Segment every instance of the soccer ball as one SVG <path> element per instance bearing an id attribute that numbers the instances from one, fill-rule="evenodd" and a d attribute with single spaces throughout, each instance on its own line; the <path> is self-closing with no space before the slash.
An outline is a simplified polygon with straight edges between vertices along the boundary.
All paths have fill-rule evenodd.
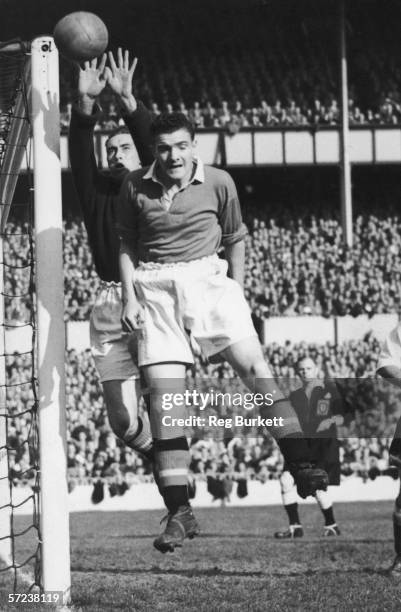
<path id="1" fill-rule="evenodd" d="M 78 62 L 90 60 L 99 56 L 106 50 L 108 43 L 108 31 L 103 21 L 96 14 L 81 11 L 71 13 L 62 18 L 56 25 L 53 34 L 56 45 L 62 55 L 68 59 Z"/>

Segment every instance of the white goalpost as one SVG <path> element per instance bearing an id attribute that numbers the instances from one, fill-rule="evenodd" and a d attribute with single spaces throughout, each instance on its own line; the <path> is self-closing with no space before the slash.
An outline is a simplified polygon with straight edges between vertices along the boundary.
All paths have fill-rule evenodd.
<path id="1" fill-rule="evenodd" d="M 69 523 L 66 448 L 64 288 L 63 278 L 61 173 L 60 150 L 59 93 L 59 75 L 58 52 L 52 37 L 42 36 L 31 42 L 31 65 L 30 86 L 25 89 L 30 115 L 24 126 L 18 125 L 20 114 L 17 101 L 14 112 L 16 123 L 8 137 L 17 139 L 15 150 L 3 164 L 0 187 L 1 197 L 0 246 L 2 250 L 6 223 L 22 158 L 21 131 L 27 131 L 30 122 L 33 153 L 35 276 L 36 310 L 33 336 L 37 343 L 33 349 L 38 392 L 37 419 L 39 426 L 39 456 L 40 576 L 34 579 L 44 592 L 56 592 L 60 594 L 59 605 L 69 604 L 71 600 Z M 7 346 L 3 291 L 3 249 L 0 258 L 0 326 L 0 447 L 0 556 L 3 562 L 11 559 L 10 567 L 18 574 L 18 564 L 13 557 L 13 542 L 12 515 L 14 508 L 12 490 L 7 473 L 9 462 L 7 440 L 7 419 L 11 418 L 7 405 L 6 390 L 6 368 Z"/>
<path id="2" fill-rule="evenodd" d="M 70 601 L 70 562 L 68 496 L 66 472 L 65 360 L 64 294 L 62 244 L 62 211 L 61 184 L 58 52 L 52 38 L 43 36 L 32 41 L 32 108 L 36 266 L 39 408 L 40 464 L 42 560 L 42 578 L 44 591 L 62 591 L 64 604 Z"/>

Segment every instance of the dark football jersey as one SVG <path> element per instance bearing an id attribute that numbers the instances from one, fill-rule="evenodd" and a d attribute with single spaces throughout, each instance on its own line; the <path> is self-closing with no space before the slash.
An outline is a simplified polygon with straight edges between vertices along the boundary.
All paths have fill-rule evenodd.
<path id="1" fill-rule="evenodd" d="M 301 388 L 291 393 L 290 400 L 296 412 L 300 422 L 303 433 L 307 436 L 311 436 L 315 435 L 320 423 L 324 420 L 336 415 L 344 415 L 344 402 L 334 383 L 322 381 L 322 386 L 317 386 L 313 388 L 310 398 L 308 398 L 303 388 Z M 329 437 L 336 436 L 336 427 L 334 423 L 329 429 L 318 435 L 322 437 Z"/>
<path id="2" fill-rule="evenodd" d="M 119 190 L 124 177 L 117 179 L 106 172 L 102 172 L 98 169 L 95 156 L 93 138 L 94 128 L 99 118 L 99 112 L 88 116 L 73 107 L 69 136 L 69 151 L 71 168 L 81 208 L 96 271 L 101 280 L 118 282 L 120 278 L 119 271 L 119 238 L 116 228 L 116 222 Z M 150 115 L 142 103 L 138 102 L 137 110 L 133 113 L 122 115 L 127 126 L 133 138 L 142 165 L 146 166 L 152 163 L 153 157 L 150 146 Z"/>

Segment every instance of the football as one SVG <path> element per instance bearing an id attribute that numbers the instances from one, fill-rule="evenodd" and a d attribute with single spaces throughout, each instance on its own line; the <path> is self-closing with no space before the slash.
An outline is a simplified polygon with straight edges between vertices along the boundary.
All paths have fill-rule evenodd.
<path id="1" fill-rule="evenodd" d="M 107 47 L 108 43 L 108 31 L 103 21 L 96 15 L 92 13 L 80 11 L 71 13 L 65 16 L 56 24 L 53 35 L 56 45 L 62 55 L 68 59 L 73 61 L 80 62 L 93 59 L 101 55 Z"/>

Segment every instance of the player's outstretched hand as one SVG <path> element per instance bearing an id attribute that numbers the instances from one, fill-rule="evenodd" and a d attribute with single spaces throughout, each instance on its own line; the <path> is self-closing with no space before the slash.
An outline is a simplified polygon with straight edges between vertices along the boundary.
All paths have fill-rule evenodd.
<path id="1" fill-rule="evenodd" d="M 131 301 L 123 306 L 121 321 L 123 331 L 130 333 L 134 332 L 142 328 L 144 322 L 143 315 L 143 310 L 138 301 Z"/>
<path id="2" fill-rule="evenodd" d="M 87 97 L 94 100 L 97 98 L 106 86 L 106 77 L 105 70 L 107 58 L 106 54 L 105 54 L 99 59 L 92 59 L 94 60 L 84 62 L 83 67 L 79 66 L 78 87 L 78 93 L 80 98 L 84 98 Z"/>
<path id="3" fill-rule="evenodd" d="M 123 100 L 126 100 L 133 97 L 132 86 L 133 77 L 138 60 L 135 57 L 130 65 L 129 51 L 118 48 L 117 55 L 117 63 L 112 52 L 108 53 L 110 67 L 106 67 L 105 74 L 108 85 L 117 96 Z"/>

